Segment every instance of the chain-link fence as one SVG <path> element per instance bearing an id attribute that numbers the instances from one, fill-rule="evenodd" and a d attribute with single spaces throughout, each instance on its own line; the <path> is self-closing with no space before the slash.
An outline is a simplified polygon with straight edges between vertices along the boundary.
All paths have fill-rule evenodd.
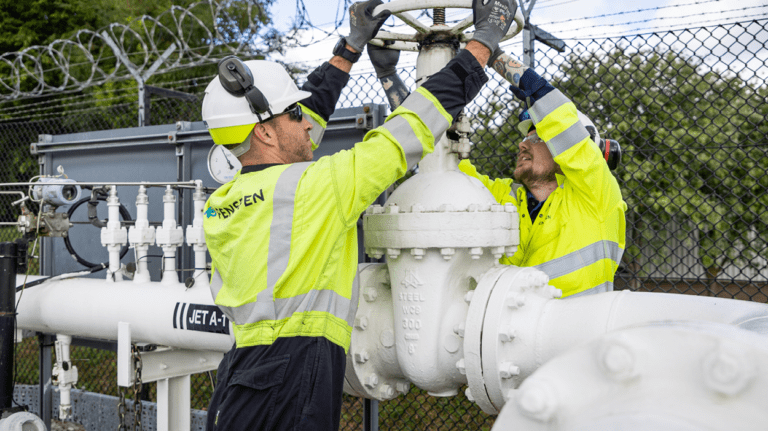
<path id="1" fill-rule="evenodd" d="M 768 19 L 726 25 L 599 40 L 569 40 L 564 54 L 537 44 L 537 69 L 594 121 L 603 137 L 619 141 L 623 150 L 622 164 L 615 172 L 627 205 L 627 248 L 615 279 L 615 288 L 717 296 L 764 302 L 768 301 L 768 193 L 768 90 L 765 60 L 768 49 Z M 4 149 L 0 178 L 2 182 L 25 181 L 37 173 L 37 163 L 27 149 L 39 134 L 59 134 L 129 127 L 137 125 L 136 89 L 129 86 L 119 91 L 92 88 L 81 94 L 0 105 L 0 140 Z M 515 128 L 520 105 L 494 73 L 489 73 L 491 80 L 468 109 L 473 127 L 471 159 L 480 172 L 494 177 L 510 177 L 515 165 L 516 144 L 523 138 Z M 490 429 L 493 420 L 463 396 L 436 399 L 415 388 L 406 396 L 379 404 L 379 424 L 386 429 Z M 166 87 L 197 95 L 197 102 L 151 96 L 148 124 L 163 124 L 178 121 L 199 121 L 201 93 L 214 72 L 213 66 L 201 71 L 200 78 L 176 82 Z M 74 362 L 81 361 L 79 386 L 91 391 L 117 395 L 113 353 L 77 347 L 72 353 Z M 338 102 L 341 108 L 386 102 L 374 75 L 355 75 Z M 37 341 L 32 337 L 17 346 L 17 383 L 37 383 Z M 362 400 L 345 396 L 342 429 L 362 429 Z M 194 375 L 192 408 L 205 409 L 211 393 L 211 375 Z M 18 211 L 10 205 L 15 196 L 0 195 L 0 221 L 13 222 Z M 0 242 L 17 237 L 13 227 L 2 227 Z M 414 69 L 401 70 L 401 77 L 413 88 Z"/>

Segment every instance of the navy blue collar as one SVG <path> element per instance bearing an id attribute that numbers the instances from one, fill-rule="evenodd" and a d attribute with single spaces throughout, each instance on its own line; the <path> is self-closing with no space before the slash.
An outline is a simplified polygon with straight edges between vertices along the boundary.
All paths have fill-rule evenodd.
<path id="1" fill-rule="evenodd" d="M 240 172 L 242 174 L 257 172 L 268 168 L 271 167 L 281 165 L 277 163 L 272 163 L 274 164 L 266 164 L 248 165 L 243 167 Z"/>
<path id="2" fill-rule="evenodd" d="M 532 193 L 526 189 L 527 204 L 529 213 L 532 221 L 534 220 L 543 206 L 546 200 L 538 201 Z"/>

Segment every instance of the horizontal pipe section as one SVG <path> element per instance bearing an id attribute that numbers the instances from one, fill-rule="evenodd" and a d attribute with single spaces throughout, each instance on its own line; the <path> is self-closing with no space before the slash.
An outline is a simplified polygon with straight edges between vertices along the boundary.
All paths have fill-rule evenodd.
<path id="1" fill-rule="evenodd" d="M 768 308 L 766 304 L 733 299 L 676 294 L 618 291 L 562 300 L 549 300 L 544 306 L 539 320 L 536 334 L 537 358 L 539 365 L 581 343 L 613 330 L 646 324 L 652 322 L 677 321 L 706 321 L 733 325 L 765 334 L 768 333 Z"/>
<path id="2" fill-rule="evenodd" d="M 73 336 L 117 340 L 118 322 L 130 322 L 133 342 L 155 344 L 188 349 L 226 352 L 233 346 L 234 339 L 230 322 L 212 301 L 207 282 L 201 277 L 193 288 L 186 289 L 183 284 L 163 285 L 157 282 L 135 283 L 108 283 L 104 280 L 76 278 L 45 282 L 16 293 L 19 300 L 17 328 L 49 333 L 59 333 Z M 23 277 L 17 278 L 17 285 L 23 284 Z"/>

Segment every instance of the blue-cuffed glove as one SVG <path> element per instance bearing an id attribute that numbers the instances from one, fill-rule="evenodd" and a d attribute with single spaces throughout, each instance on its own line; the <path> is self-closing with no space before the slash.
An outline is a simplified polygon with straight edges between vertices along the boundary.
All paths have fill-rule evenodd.
<path id="1" fill-rule="evenodd" d="M 531 69 L 526 69 L 521 78 L 520 79 L 519 86 L 511 85 L 510 89 L 515 96 L 522 101 L 526 102 L 529 107 L 539 98 L 543 97 L 543 95 L 554 89 L 548 82 L 548 81 Z M 546 87 L 546 91 L 541 94 L 535 94 Z M 539 97 L 532 97 L 534 95 Z"/>

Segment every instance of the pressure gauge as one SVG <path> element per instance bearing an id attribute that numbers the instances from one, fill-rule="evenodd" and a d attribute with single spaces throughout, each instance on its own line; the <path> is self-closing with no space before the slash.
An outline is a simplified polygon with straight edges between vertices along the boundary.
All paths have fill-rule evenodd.
<path id="1" fill-rule="evenodd" d="M 228 150 L 223 146 L 214 144 L 208 154 L 208 167 L 211 177 L 220 184 L 224 184 L 234 179 L 235 174 L 242 168 L 242 166 L 238 159 Z"/>

